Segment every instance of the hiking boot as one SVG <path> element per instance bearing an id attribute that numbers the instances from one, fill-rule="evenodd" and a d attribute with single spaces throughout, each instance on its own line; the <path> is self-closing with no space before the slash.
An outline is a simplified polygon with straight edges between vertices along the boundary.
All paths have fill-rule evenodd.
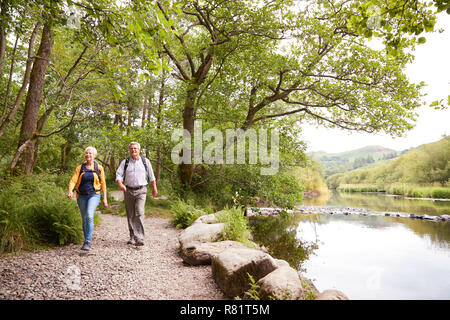
<path id="1" fill-rule="evenodd" d="M 88 251 L 91 249 L 90 243 L 86 241 L 81 248 L 81 250 Z"/>
<path id="2" fill-rule="evenodd" d="M 127 241 L 127 244 L 129 245 L 133 245 L 136 243 L 131 239 Z"/>
<path id="3" fill-rule="evenodd" d="M 135 243 L 136 246 L 143 246 L 144 244 L 144 242 L 139 240 L 138 239 Z"/>

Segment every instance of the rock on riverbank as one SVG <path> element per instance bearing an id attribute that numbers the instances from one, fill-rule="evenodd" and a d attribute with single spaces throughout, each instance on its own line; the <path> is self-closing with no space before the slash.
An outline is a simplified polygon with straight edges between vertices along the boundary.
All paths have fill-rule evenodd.
<path id="1" fill-rule="evenodd" d="M 393 217 L 417 219 L 435 221 L 442 221 L 446 222 L 450 220 L 450 215 L 432 216 L 426 214 L 420 215 L 397 212 L 377 212 L 362 208 L 342 207 L 320 206 L 299 206 L 291 210 L 284 210 L 288 213 L 315 214 L 357 215 L 366 216 L 389 216 Z M 247 207 L 247 216 L 257 216 L 261 215 L 264 216 L 277 215 L 283 210 L 278 208 L 273 208 L 269 207 L 263 208 Z"/>
<path id="2" fill-rule="evenodd" d="M 218 286 L 227 297 L 232 298 L 238 296 L 245 298 L 249 297 L 248 290 L 252 287 L 249 275 L 251 276 L 257 288 L 257 295 L 264 300 L 269 298 L 303 300 L 318 297 L 322 299 L 348 299 L 342 292 L 336 291 L 336 295 L 321 294 L 315 287 L 311 281 L 303 277 L 284 260 L 275 259 L 263 250 L 249 248 L 238 242 L 232 241 L 213 241 L 218 238 L 218 232 L 223 226 L 213 228 L 210 226 L 215 224 L 219 225 L 213 215 L 201 217 L 179 235 L 180 255 L 186 263 L 195 265 L 206 264 L 211 264 L 212 277 Z M 201 240 L 196 237 L 200 228 L 204 233 Z"/>

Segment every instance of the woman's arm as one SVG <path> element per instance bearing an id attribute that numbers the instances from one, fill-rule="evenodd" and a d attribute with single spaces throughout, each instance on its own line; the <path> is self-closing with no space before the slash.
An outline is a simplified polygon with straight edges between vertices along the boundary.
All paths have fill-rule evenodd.
<path id="1" fill-rule="evenodd" d="M 79 165 L 76 169 L 74 174 L 69 182 L 68 198 L 71 199 L 73 196 L 73 190 L 76 185 L 78 181 L 79 173 L 81 169 L 81 165 Z"/>
<path id="2" fill-rule="evenodd" d="M 106 208 L 108 206 L 107 197 L 107 192 L 106 181 L 105 177 L 104 168 L 102 167 L 99 168 L 100 172 L 100 182 L 101 188 L 103 195 L 103 204 Z"/>

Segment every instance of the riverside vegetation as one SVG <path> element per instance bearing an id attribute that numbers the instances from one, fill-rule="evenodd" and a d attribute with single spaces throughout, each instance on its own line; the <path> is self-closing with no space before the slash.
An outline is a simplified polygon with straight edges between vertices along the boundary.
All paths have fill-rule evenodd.
<path id="1" fill-rule="evenodd" d="M 420 198 L 431 198 L 450 199 L 450 136 L 445 136 L 440 141 L 422 145 L 397 158 L 373 168 L 366 169 L 362 168 L 342 173 L 334 174 L 325 179 L 329 188 L 345 192 L 385 192 L 389 194 Z"/>

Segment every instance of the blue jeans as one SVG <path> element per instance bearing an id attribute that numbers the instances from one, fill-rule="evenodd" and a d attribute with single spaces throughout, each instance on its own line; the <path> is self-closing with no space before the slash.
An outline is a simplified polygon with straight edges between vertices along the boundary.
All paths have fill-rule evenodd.
<path id="1" fill-rule="evenodd" d="M 77 202 L 81 213 L 82 219 L 83 230 L 85 242 L 91 242 L 94 226 L 94 214 L 98 205 L 100 201 L 100 194 L 94 194 L 84 195 L 79 195 Z"/>

